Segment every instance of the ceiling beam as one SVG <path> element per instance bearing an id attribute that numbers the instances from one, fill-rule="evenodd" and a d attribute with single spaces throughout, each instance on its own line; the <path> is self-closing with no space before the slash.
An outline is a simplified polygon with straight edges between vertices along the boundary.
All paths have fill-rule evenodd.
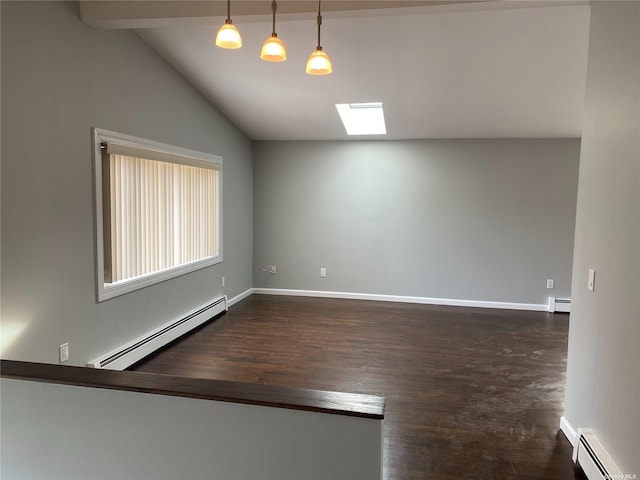
<path id="1" fill-rule="evenodd" d="M 94 27 L 115 29 L 122 28 L 145 28 L 203 23 L 209 23 L 212 19 L 226 17 L 227 2 L 223 0 L 203 1 L 183 0 L 135 1 L 127 0 L 105 1 L 80 0 L 81 21 Z M 505 3 L 505 1 L 485 0 L 324 0 L 322 4 L 322 13 L 400 9 L 416 7 L 440 7 L 476 4 Z M 251 0 L 232 0 L 231 5 L 232 18 L 243 17 L 243 21 L 261 21 L 271 16 L 270 2 Z M 317 13 L 318 2 L 314 0 L 278 0 L 278 13 L 281 18 L 288 16 L 298 18 L 301 14 Z"/>

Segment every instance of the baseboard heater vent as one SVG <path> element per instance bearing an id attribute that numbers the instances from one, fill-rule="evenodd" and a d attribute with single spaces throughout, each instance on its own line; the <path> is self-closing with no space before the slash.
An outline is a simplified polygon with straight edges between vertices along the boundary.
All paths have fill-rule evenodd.
<path id="1" fill-rule="evenodd" d="M 548 302 L 548 312 L 565 312 L 569 313 L 571 309 L 571 298 L 565 298 L 551 297 L 550 295 Z"/>
<path id="2" fill-rule="evenodd" d="M 227 297 L 223 296 L 188 313 L 184 316 L 168 323 L 132 341 L 125 344 L 90 362 L 86 366 L 101 369 L 122 370 L 142 359 L 151 353 L 214 317 L 227 310 Z"/>
<path id="3" fill-rule="evenodd" d="M 621 479 L 625 477 L 616 465 L 593 433 L 587 429 L 578 429 L 573 452 L 573 459 L 582 469 L 586 476 L 590 480 L 602 480 Z"/>

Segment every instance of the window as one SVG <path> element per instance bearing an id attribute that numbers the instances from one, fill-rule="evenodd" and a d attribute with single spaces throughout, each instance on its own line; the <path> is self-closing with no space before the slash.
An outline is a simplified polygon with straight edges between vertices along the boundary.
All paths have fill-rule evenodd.
<path id="1" fill-rule="evenodd" d="M 346 131 L 348 135 L 375 135 L 386 134 L 386 127 L 384 117 L 383 106 L 381 102 L 373 102 L 369 103 L 335 104 Z"/>
<path id="2" fill-rule="evenodd" d="M 94 157 L 96 203 L 97 280 L 98 302 L 178 276 L 222 261 L 221 228 L 221 210 L 222 159 L 214 155 L 189 150 L 95 128 L 94 133 Z"/>

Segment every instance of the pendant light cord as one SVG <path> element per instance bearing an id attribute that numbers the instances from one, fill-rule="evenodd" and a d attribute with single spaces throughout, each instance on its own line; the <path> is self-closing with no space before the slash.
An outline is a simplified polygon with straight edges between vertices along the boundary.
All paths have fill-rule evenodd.
<path id="1" fill-rule="evenodd" d="M 230 14 L 230 0 L 227 0 L 227 21 L 224 23 L 231 23 Z"/>
<path id="2" fill-rule="evenodd" d="M 321 31 L 320 33 L 322 21 L 321 10 L 321 0 L 319 0 L 319 6 L 317 19 L 318 31 L 318 40 L 317 49 L 322 49 L 321 44 Z"/>
<path id="3" fill-rule="evenodd" d="M 272 36 L 277 36 L 275 29 L 275 20 L 277 7 L 276 0 L 273 0 L 272 3 L 272 10 L 273 14 L 272 25 Z"/>

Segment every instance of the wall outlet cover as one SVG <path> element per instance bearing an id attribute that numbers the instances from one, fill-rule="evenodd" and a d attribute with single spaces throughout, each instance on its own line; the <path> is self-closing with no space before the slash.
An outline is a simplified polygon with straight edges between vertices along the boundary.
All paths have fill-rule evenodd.
<path id="1" fill-rule="evenodd" d="M 63 344 L 59 345 L 59 359 L 60 363 L 62 363 L 68 361 L 69 357 L 69 346 L 68 342 Z"/>

